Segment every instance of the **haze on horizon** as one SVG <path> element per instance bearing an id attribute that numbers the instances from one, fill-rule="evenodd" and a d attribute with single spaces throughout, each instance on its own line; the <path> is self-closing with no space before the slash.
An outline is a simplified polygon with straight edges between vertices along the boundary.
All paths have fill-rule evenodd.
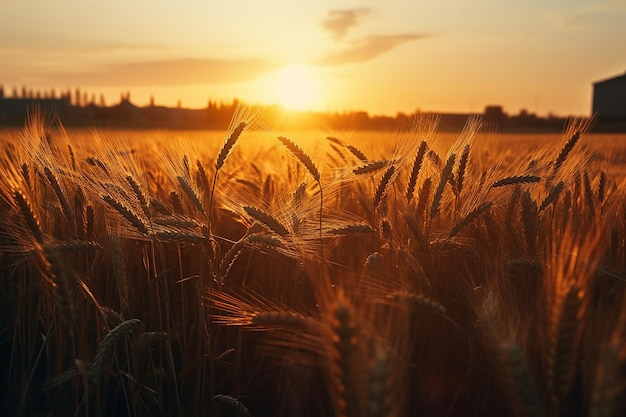
<path id="1" fill-rule="evenodd" d="M 204 1 L 177 2 L 158 0 L 87 2 L 76 0 L 0 0 L 0 82 L 7 90 L 13 87 L 65 90 L 76 88 L 105 96 L 108 104 L 118 103 L 121 92 L 130 91 L 133 103 L 146 105 L 152 95 L 157 104 L 205 107 L 208 99 L 229 101 L 236 98 L 249 103 L 274 104 L 321 111 L 364 110 L 374 114 L 394 114 L 400 111 L 481 112 L 486 105 L 502 105 L 509 114 L 523 109 L 540 114 L 590 115 L 592 82 L 626 72 L 626 0 L 517 2 L 512 4 L 492 0 L 423 2 L 392 0 L 297 2 L 235 0 L 226 2 Z"/>

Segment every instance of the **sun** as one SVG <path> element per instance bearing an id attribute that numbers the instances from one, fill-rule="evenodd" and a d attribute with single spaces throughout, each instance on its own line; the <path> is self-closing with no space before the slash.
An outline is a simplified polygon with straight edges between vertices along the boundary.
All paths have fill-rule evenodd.
<path id="1" fill-rule="evenodd" d="M 318 95 L 320 86 L 310 66 L 303 64 L 292 64 L 277 71 L 274 76 L 273 89 L 278 104 L 290 109 L 301 110 L 309 110 L 315 105 Z"/>

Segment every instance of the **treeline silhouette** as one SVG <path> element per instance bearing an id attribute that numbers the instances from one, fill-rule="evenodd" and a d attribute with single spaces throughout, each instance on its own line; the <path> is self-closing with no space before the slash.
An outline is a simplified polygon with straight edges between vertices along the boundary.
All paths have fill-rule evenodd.
<path id="1" fill-rule="evenodd" d="M 55 90 L 37 91 L 23 87 L 19 89 L 14 87 L 10 96 L 0 85 L 0 126 L 22 126 L 29 113 L 36 108 L 57 115 L 65 126 L 83 126 L 133 128 L 206 129 L 223 130 L 227 128 L 240 102 L 236 99 L 229 103 L 210 100 L 205 108 L 197 109 L 183 108 L 180 103 L 175 107 L 156 105 L 153 97 L 147 106 L 137 106 L 130 101 L 130 93 L 122 93 L 119 102 L 113 105 L 107 106 L 103 95 L 90 94 L 79 89 L 67 90 L 57 94 Z M 384 115 L 372 115 L 364 111 L 320 112 L 287 110 L 278 105 L 271 105 L 264 108 L 265 117 L 278 129 L 317 129 L 321 128 L 388 131 L 406 127 L 417 114 L 433 114 L 439 117 L 441 131 L 457 131 L 463 128 L 470 114 L 464 113 L 434 113 L 430 112 L 398 113 L 394 116 Z M 552 115 L 541 117 L 522 109 L 516 116 L 505 113 L 502 106 L 494 105 L 485 108 L 482 114 L 484 121 L 493 129 L 499 131 L 561 131 L 569 118 Z"/>

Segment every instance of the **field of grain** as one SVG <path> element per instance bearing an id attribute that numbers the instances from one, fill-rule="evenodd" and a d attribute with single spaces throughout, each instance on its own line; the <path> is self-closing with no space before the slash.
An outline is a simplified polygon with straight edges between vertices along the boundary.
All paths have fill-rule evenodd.
<path id="1" fill-rule="evenodd" d="M 273 132 L 253 110 L 240 110 L 228 132 L 67 131 L 36 117 L 23 129 L 2 132 L 0 207 L 0 386 L 2 415 L 177 416 L 503 416 L 611 416 L 626 413 L 624 386 L 626 382 L 626 218 L 625 193 L 626 135 L 588 135 L 589 122 L 574 119 L 562 135 L 500 135 L 483 131 L 480 119 L 470 118 L 462 133 L 438 134 L 436 119 L 419 119 L 399 133 Z"/>

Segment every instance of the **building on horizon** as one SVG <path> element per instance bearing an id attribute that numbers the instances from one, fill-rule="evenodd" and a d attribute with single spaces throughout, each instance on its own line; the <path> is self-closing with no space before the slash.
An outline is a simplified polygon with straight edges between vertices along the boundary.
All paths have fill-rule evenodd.
<path id="1" fill-rule="evenodd" d="M 593 83 L 593 92 L 592 115 L 595 116 L 599 123 L 626 123 L 626 73 L 599 81 Z"/>

